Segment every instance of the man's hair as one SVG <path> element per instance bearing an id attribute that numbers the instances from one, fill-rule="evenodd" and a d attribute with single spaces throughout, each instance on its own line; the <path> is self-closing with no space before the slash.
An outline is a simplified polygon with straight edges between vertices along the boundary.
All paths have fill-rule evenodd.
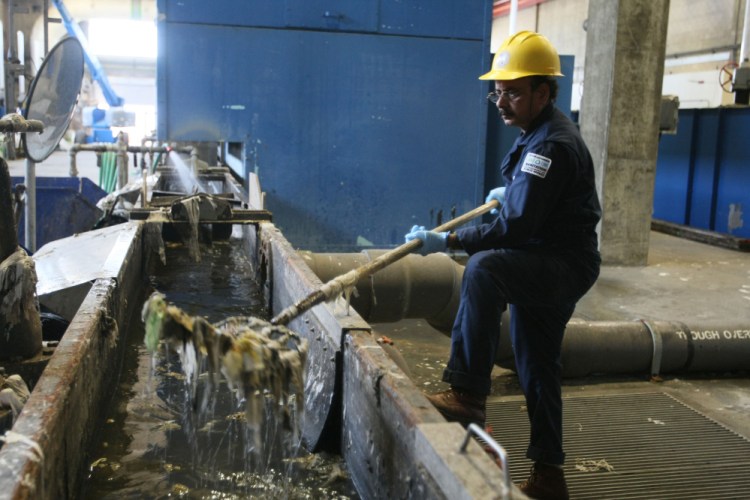
<path id="1" fill-rule="evenodd" d="M 543 84 L 547 84 L 549 88 L 550 96 L 550 102 L 555 102 L 557 96 L 558 90 L 558 83 L 556 78 L 551 76 L 543 75 L 532 75 L 531 78 L 531 89 L 536 90 L 539 86 Z"/>

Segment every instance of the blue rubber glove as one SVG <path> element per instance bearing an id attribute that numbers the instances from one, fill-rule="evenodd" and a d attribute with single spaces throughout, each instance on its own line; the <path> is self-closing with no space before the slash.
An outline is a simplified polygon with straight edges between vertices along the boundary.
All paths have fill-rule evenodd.
<path id="1" fill-rule="evenodd" d="M 415 239 L 419 239 L 423 242 L 422 246 L 414 251 L 416 253 L 425 256 L 431 253 L 442 252 L 447 249 L 447 240 L 448 232 L 436 232 L 426 230 L 424 226 L 413 225 L 409 233 L 405 235 L 405 240 L 407 243 Z"/>
<path id="2" fill-rule="evenodd" d="M 488 203 L 493 200 L 497 200 L 502 206 L 505 202 L 505 196 L 506 186 L 501 186 L 503 187 L 498 187 L 491 190 L 488 194 L 485 200 L 485 203 Z M 496 208 L 490 211 L 491 214 L 498 214 L 499 210 Z"/>

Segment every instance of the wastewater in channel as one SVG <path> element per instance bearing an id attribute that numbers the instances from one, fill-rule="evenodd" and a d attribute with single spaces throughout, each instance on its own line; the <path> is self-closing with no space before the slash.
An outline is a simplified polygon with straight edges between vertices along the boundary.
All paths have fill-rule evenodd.
<path id="1" fill-rule="evenodd" d="M 118 384 L 97 428 L 97 436 L 88 458 L 89 468 L 82 497 L 91 499 L 152 498 L 238 499 L 243 498 L 302 499 L 318 498 L 359 499 L 358 494 L 347 474 L 342 458 L 338 455 L 309 453 L 281 424 L 262 429 L 262 452 L 258 454 L 244 418 L 245 408 L 223 380 L 211 395 L 211 404 L 203 407 L 200 396 L 191 397 L 177 355 L 168 353 L 163 347 L 154 356 L 145 349 L 143 324 L 138 310 L 129 321 L 123 366 Z M 149 277 L 151 288 L 165 294 L 168 301 L 194 316 L 204 316 L 211 324 L 233 316 L 268 317 L 252 267 L 239 240 L 230 239 L 201 249 L 201 261 L 197 263 L 190 258 L 187 248 L 181 245 L 167 245 L 167 267 L 157 262 Z"/>

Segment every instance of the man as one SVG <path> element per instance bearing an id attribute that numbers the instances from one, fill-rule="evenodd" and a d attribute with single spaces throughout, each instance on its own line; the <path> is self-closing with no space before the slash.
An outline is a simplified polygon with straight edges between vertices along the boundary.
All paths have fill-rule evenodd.
<path id="1" fill-rule="evenodd" d="M 579 299 L 588 291 L 598 277 L 600 262 L 595 227 L 602 215 L 595 187 L 593 161 L 575 125 L 554 106 L 558 85 L 555 77 L 561 76 L 559 56 L 548 40 L 537 33 L 522 31 L 504 41 L 495 56 L 491 70 L 479 79 L 494 80 L 495 91 L 488 95 L 506 125 L 519 127 L 522 131 L 500 166 L 505 186 L 491 190 L 486 200 L 497 199 L 503 204 L 495 221 L 450 233 L 436 233 L 415 225 L 405 240 L 422 239 L 421 254 L 461 248 L 470 255 L 464 272 L 460 305 L 452 331 L 451 354 L 442 378 L 450 384 L 450 389 L 427 397 L 448 420 L 485 425 L 485 399 L 490 392 L 491 373 L 498 344 L 502 311 L 510 305 L 510 331 L 519 381 L 525 396 L 531 431 L 527 457 L 535 462 L 529 478 L 519 486 L 530 498 L 568 499 L 568 492 L 562 468 L 565 457 L 562 445 L 561 348 L 565 327 Z"/>

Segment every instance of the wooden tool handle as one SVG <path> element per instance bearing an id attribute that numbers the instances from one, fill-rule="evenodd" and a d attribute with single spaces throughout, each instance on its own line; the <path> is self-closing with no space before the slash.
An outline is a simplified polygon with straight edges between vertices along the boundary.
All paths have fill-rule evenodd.
<path id="1" fill-rule="evenodd" d="M 294 304 L 286 308 L 277 315 L 271 319 L 271 323 L 277 325 L 286 325 L 293 319 L 315 306 L 327 300 L 331 300 L 340 293 L 348 286 L 354 286 L 363 277 L 369 276 L 409 254 L 421 247 L 423 243 L 421 239 L 414 239 L 379 256 L 368 263 L 343 275 L 336 277 L 329 281 L 320 288 Z M 493 200 L 437 227 L 432 231 L 439 232 L 449 231 L 463 224 L 500 206 L 499 201 Z"/>

